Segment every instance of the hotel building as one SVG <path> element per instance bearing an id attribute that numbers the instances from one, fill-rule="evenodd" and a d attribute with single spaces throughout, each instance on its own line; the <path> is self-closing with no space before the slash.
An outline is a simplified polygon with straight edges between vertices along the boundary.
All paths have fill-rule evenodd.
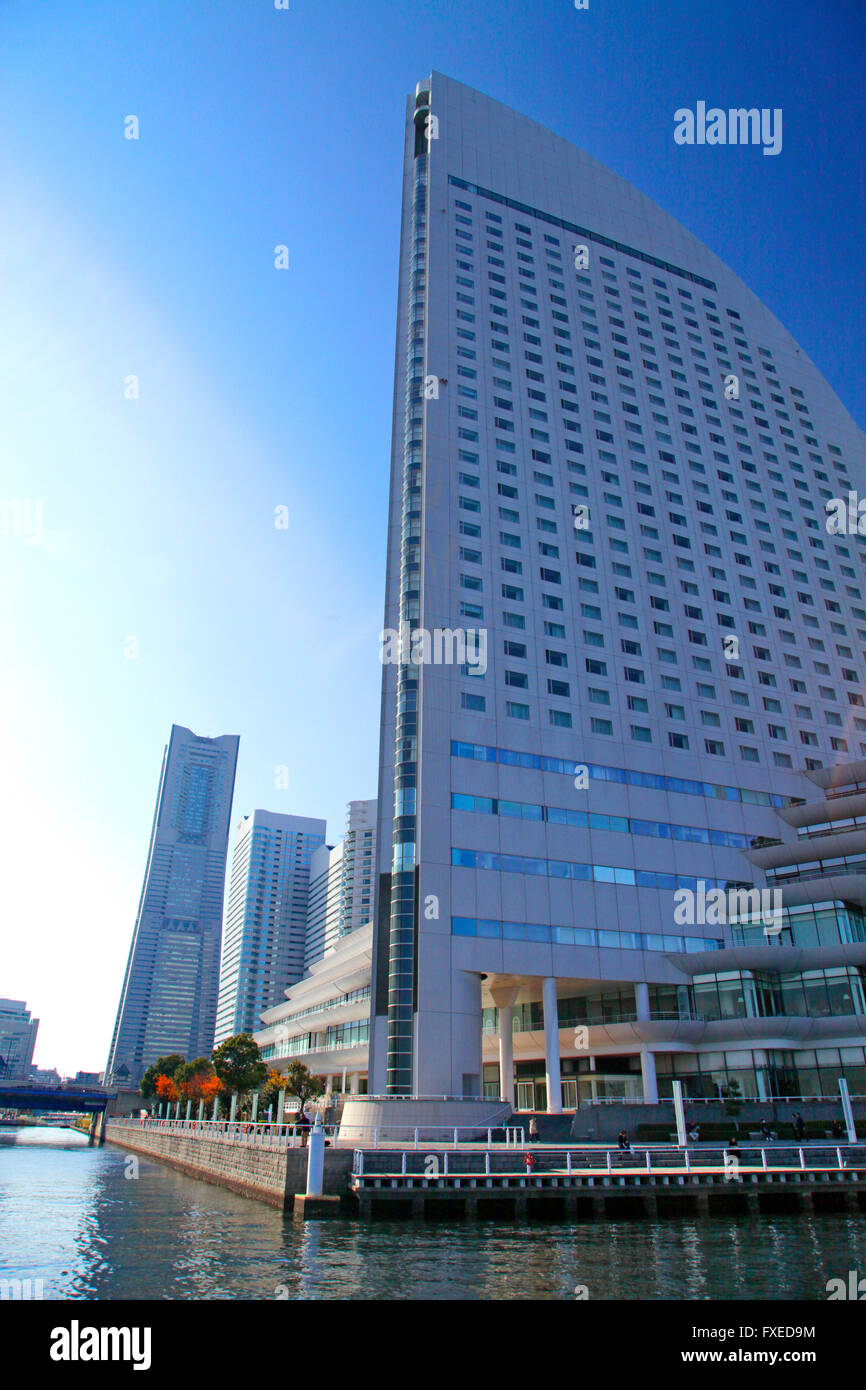
<path id="1" fill-rule="evenodd" d="M 385 617 L 386 629 L 485 631 L 488 662 L 384 665 L 378 811 L 378 877 L 371 960 L 370 1093 L 398 1096 L 501 1096 L 523 1108 L 559 1111 L 590 1099 L 669 1096 L 674 1076 L 694 1095 L 833 1095 L 839 1075 L 865 1094 L 866 711 L 863 688 L 866 623 L 865 537 L 830 530 L 826 503 L 866 488 L 864 436 L 815 366 L 769 310 L 719 258 L 644 195 L 557 134 L 437 72 L 407 100 Z M 768 920 L 730 892 L 755 887 L 779 894 Z"/>

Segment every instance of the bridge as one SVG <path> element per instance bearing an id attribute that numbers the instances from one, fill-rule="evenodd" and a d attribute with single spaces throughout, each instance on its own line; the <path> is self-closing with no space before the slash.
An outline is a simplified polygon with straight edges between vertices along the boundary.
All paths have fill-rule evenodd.
<path id="1" fill-rule="evenodd" d="M 46 1112 L 54 1115 L 75 1113 L 91 1115 L 89 1138 L 91 1143 L 97 1142 L 101 1145 L 104 1141 L 104 1123 L 107 1110 L 114 1111 L 117 1093 L 100 1088 L 76 1086 L 72 1085 L 48 1086 L 24 1082 L 20 1084 L 0 1082 L 0 1110 L 14 1110 L 35 1113 Z"/>
<path id="2" fill-rule="evenodd" d="M 116 1092 L 97 1088 L 62 1085 L 57 1087 L 26 1083 L 0 1083 L 0 1109 L 15 1109 L 31 1111 L 73 1112 L 84 1113 L 103 1111 L 116 1097 Z"/>

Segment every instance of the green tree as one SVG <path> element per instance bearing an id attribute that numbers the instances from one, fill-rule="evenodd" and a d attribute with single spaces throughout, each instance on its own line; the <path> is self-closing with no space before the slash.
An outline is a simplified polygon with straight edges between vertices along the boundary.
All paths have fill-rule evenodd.
<path id="1" fill-rule="evenodd" d="M 280 1092 L 286 1089 L 286 1079 L 278 1071 L 270 1070 L 260 1092 L 260 1101 L 259 1108 L 261 1116 L 267 1112 L 268 1107 L 273 1105 L 275 1117 L 278 1122 L 282 1122 L 282 1116 L 277 1114 L 277 1108 Z"/>
<path id="2" fill-rule="evenodd" d="M 160 1058 L 145 1071 L 140 1084 L 141 1095 L 145 1098 L 151 1099 L 157 1096 L 156 1079 L 161 1075 L 173 1078 L 176 1071 L 186 1064 L 184 1056 L 180 1054 L 171 1054 Z"/>
<path id="3" fill-rule="evenodd" d="M 310 1100 L 317 1098 L 325 1092 L 325 1080 L 322 1076 L 312 1075 L 306 1065 L 299 1061 L 294 1061 L 289 1066 L 282 1080 L 287 1096 L 298 1098 L 302 1107 Z"/>
<path id="4" fill-rule="evenodd" d="M 210 1054 L 214 1070 L 226 1091 L 242 1093 L 257 1089 L 267 1074 L 267 1065 L 262 1061 L 260 1050 L 253 1037 L 248 1034 L 240 1034 L 227 1039 Z"/>

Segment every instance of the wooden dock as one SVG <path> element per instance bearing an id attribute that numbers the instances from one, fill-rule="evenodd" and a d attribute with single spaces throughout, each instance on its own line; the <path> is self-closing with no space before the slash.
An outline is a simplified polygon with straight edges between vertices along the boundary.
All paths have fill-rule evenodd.
<path id="1" fill-rule="evenodd" d="M 724 1150 L 686 1151 L 671 1149 L 631 1153 L 546 1149 L 504 1153 L 500 1150 L 356 1150 L 348 1182 L 350 1198 L 360 1218 L 403 1216 L 427 1219 L 588 1219 L 653 1218 L 694 1214 L 751 1214 L 799 1211 L 866 1213 L 866 1151 L 861 1147 L 821 1148 L 765 1149 L 726 1156 Z"/>

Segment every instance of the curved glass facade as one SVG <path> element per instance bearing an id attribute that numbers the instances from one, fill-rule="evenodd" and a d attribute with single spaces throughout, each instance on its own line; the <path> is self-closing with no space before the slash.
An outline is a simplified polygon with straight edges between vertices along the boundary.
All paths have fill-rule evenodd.
<path id="1" fill-rule="evenodd" d="M 767 937 L 763 924 L 732 921 L 731 926 L 734 945 L 759 945 L 776 944 L 803 947 L 830 946 L 842 943 L 866 942 L 866 916 L 860 908 L 838 901 L 783 908 L 779 916 L 782 931 L 771 937 Z"/>

